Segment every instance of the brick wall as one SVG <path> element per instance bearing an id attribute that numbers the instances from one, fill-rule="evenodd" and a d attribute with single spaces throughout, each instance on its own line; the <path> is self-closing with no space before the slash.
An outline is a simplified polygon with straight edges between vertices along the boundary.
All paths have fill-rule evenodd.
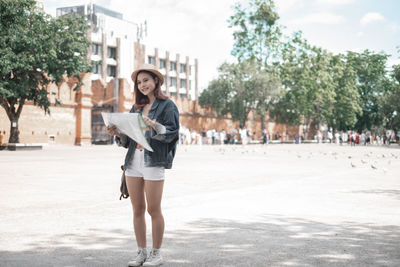
<path id="1" fill-rule="evenodd" d="M 20 143 L 49 143 L 74 144 L 76 135 L 76 113 L 77 109 L 76 96 L 76 91 L 72 91 L 76 84 L 74 80 L 64 77 L 64 81 L 59 84 L 52 84 L 48 86 L 48 90 L 55 93 L 55 95 L 50 94 L 50 100 L 51 104 L 50 111 L 50 115 L 45 115 L 44 110 L 33 105 L 33 103 L 29 101 L 26 102 L 22 110 L 18 125 L 20 133 Z M 10 122 L 4 109 L 0 107 L 0 131 L 5 132 L 5 136 L 3 136 L 3 143 L 8 143 L 10 130 Z M 54 106 L 56 97 L 62 101 L 63 105 L 61 106 Z"/>

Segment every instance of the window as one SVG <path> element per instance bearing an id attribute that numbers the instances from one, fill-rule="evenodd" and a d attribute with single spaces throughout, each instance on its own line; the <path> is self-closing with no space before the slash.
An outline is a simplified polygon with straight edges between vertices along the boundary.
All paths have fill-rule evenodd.
<path id="1" fill-rule="evenodd" d="M 186 64 L 180 64 L 180 73 L 185 73 L 186 71 Z"/>
<path id="2" fill-rule="evenodd" d="M 177 95 L 177 93 L 175 92 L 170 92 L 170 96 L 172 97 L 176 97 Z"/>
<path id="3" fill-rule="evenodd" d="M 107 75 L 112 77 L 116 77 L 116 67 L 117 66 L 109 65 L 107 67 Z"/>
<path id="4" fill-rule="evenodd" d="M 170 65 L 170 71 L 176 71 L 176 62 L 172 62 L 171 60 Z"/>
<path id="5" fill-rule="evenodd" d="M 160 67 L 158 68 L 162 69 L 165 69 L 166 67 L 166 61 L 164 59 L 160 59 L 159 64 L 160 62 Z"/>
<path id="6" fill-rule="evenodd" d="M 170 86 L 172 87 L 176 87 L 177 82 L 176 77 L 170 77 Z"/>
<path id="7" fill-rule="evenodd" d="M 148 63 L 154 65 L 155 65 L 155 57 L 149 56 L 148 57 Z"/>
<path id="8" fill-rule="evenodd" d="M 180 82 L 180 87 L 183 88 L 187 88 L 187 83 L 186 79 L 181 79 Z"/>
<path id="9" fill-rule="evenodd" d="M 100 74 L 101 76 L 102 72 L 102 65 L 97 62 L 93 62 L 92 69 L 93 74 Z"/>
<path id="10" fill-rule="evenodd" d="M 116 48 L 114 47 L 108 47 L 107 50 L 107 57 L 109 58 L 116 59 Z"/>
<path id="11" fill-rule="evenodd" d="M 92 54 L 95 55 L 101 55 L 102 53 L 102 46 L 99 44 L 92 44 Z"/>

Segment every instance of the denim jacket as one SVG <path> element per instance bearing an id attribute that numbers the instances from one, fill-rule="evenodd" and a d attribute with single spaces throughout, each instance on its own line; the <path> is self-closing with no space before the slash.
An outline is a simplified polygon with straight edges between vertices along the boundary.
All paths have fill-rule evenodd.
<path id="1" fill-rule="evenodd" d="M 156 131 L 150 126 L 150 131 L 146 131 L 145 136 L 154 152 L 145 150 L 144 157 L 145 166 L 152 167 L 160 166 L 170 170 L 176 151 L 177 144 L 179 136 L 179 113 L 177 107 L 171 99 L 163 100 L 156 99 L 152 105 L 151 109 L 149 110 L 148 117 L 153 120 L 156 119 Z M 125 157 L 124 168 L 126 170 L 133 159 L 137 143 L 126 135 L 121 133 L 120 137 L 116 137 L 116 143 L 120 146 L 127 148 L 129 148 Z M 141 113 L 141 110 L 135 110 L 133 106 L 129 113 Z"/>

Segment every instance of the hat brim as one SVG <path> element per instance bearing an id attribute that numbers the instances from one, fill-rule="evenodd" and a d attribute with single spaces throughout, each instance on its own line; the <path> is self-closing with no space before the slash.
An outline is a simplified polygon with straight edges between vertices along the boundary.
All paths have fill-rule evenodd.
<path id="1" fill-rule="evenodd" d="M 158 71 L 154 69 L 141 68 L 136 70 L 132 73 L 131 78 L 134 83 L 136 83 L 136 79 L 138 74 L 142 71 L 145 71 L 150 72 L 156 75 L 158 78 L 160 82 L 160 87 L 164 82 L 164 78 L 162 74 Z"/>

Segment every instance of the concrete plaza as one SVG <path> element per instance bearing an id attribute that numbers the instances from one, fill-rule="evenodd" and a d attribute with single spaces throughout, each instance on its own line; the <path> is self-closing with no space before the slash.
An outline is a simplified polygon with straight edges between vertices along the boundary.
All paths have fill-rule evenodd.
<path id="1" fill-rule="evenodd" d="M 400 266 L 400 150 L 386 147 L 353 147 L 330 144 L 311 144 L 307 145 L 191 146 L 179 146 L 173 170 L 167 170 L 163 201 L 163 209 L 166 225 L 162 254 L 165 260 L 164 266 Z M 48 146 L 40 151 L 0 151 L 0 266 L 124 266 L 134 255 L 136 247 L 132 226 L 132 211 L 129 199 L 119 200 L 120 169 L 126 150 L 115 146 L 70 147 L 64 146 Z M 148 224 L 148 248 L 151 247 L 150 217 L 146 215 Z"/>

